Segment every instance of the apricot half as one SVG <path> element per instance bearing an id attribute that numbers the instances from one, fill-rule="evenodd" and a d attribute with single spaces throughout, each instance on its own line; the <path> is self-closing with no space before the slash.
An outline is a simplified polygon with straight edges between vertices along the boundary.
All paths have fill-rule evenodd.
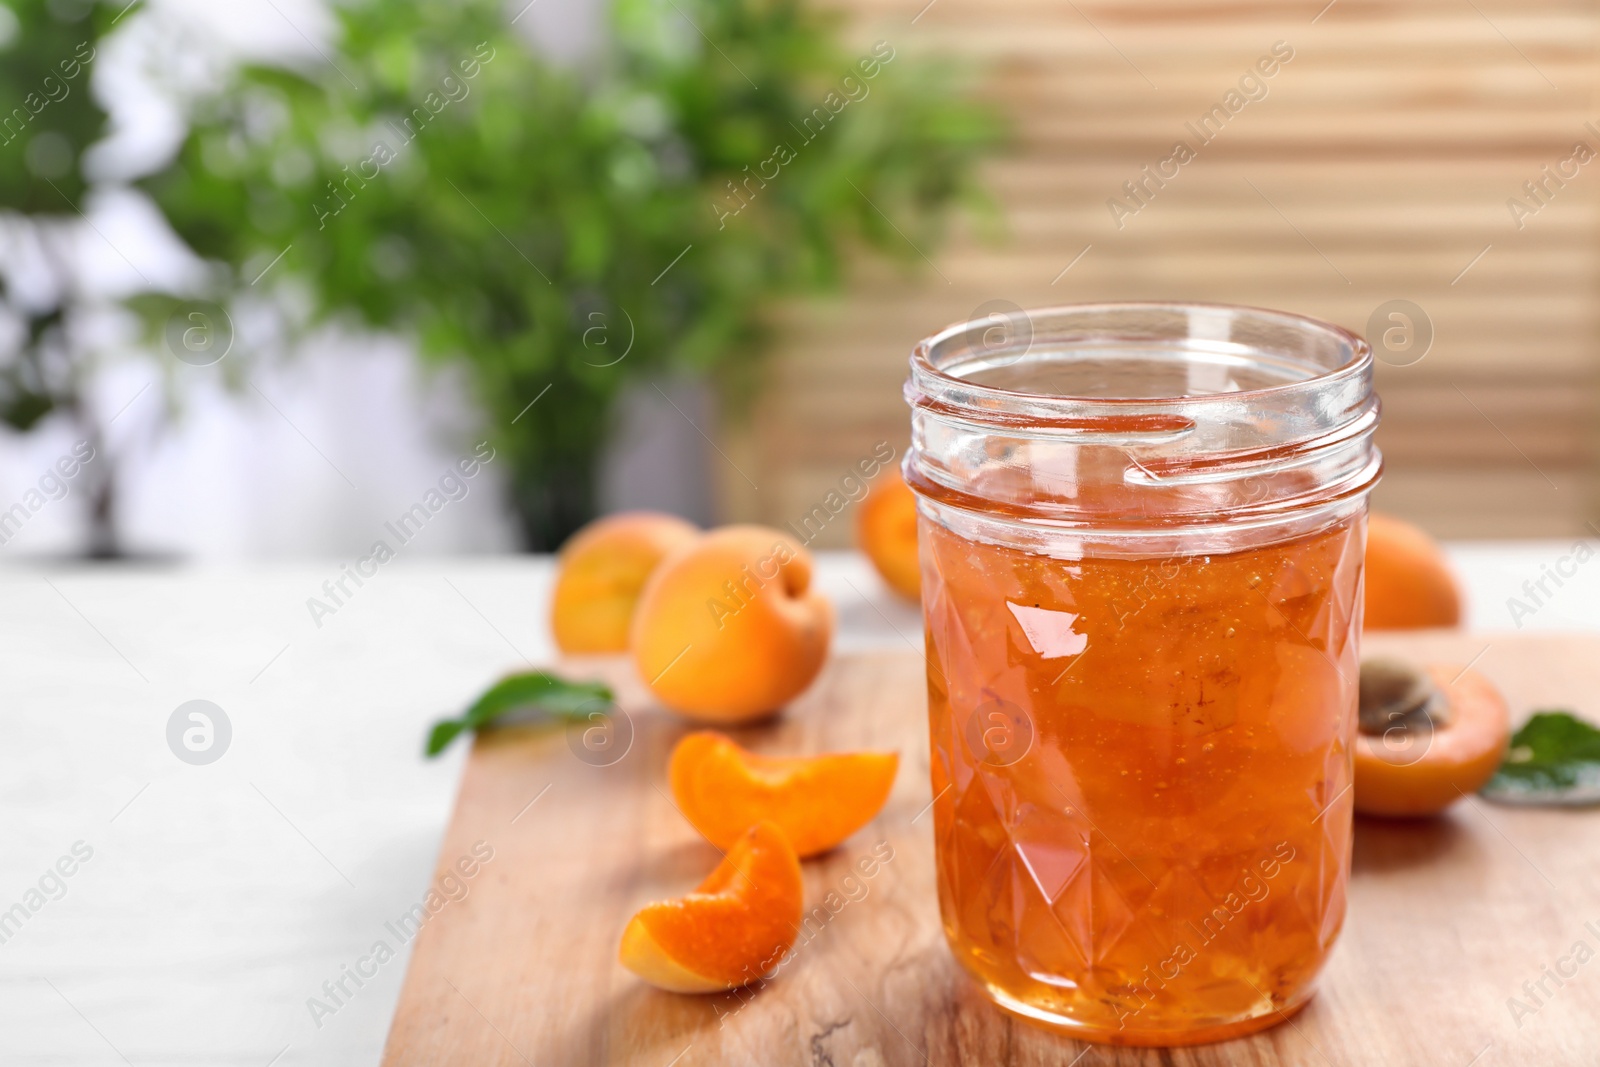
<path id="1" fill-rule="evenodd" d="M 638 672 L 662 704 L 689 716 L 714 722 L 739 722 L 770 714 L 804 691 L 818 674 L 826 657 L 833 627 L 832 605 L 811 587 L 812 565 L 808 552 L 784 532 L 757 526 L 731 526 L 712 531 L 663 561 L 644 588 L 634 619 L 631 645 Z"/>
<path id="2" fill-rule="evenodd" d="M 1511 731 L 1509 712 L 1503 697 L 1487 679 L 1473 671 L 1438 664 L 1421 671 L 1399 661 L 1373 660 L 1362 663 L 1361 725 L 1354 752 L 1354 808 L 1361 813 L 1388 816 L 1421 816 L 1439 812 L 1463 795 L 1475 792 L 1493 775 L 1506 754 Z"/>
<path id="3" fill-rule="evenodd" d="M 568 654 L 621 652 L 627 650 L 632 618 L 639 596 L 651 573 L 665 556 L 697 539 L 700 530 L 684 520 L 662 513 L 640 511 L 615 514 L 592 522 L 577 532 L 561 549 L 551 611 L 551 629 L 558 648 Z"/>
<path id="4" fill-rule="evenodd" d="M 1407 629 L 1458 626 L 1461 620 L 1462 600 L 1457 582 L 1438 543 L 1421 528 L 1384 513 L 1369 514 L 1365 558 L 1364 628 L 1371 630 Z"/>
<path id="5" fill-rule="evenodd" d="M 856 752 L 804 757 L 767 757 L 749 752 L 714 730 L 689 734 L 676 745 L 668 769 L 673 794 L 686 819 L 713 844 L 726 849 L 753 823 L 767 819 L 780 828 L 801 858 L 829 851 L 871 820 L 885 803 L 898 770 L 898 755 L 891 752 Z"/>
<path id="6" fill-rule="evenodd" d="M 725 991 L 748 983 L 771 971 L 794 944 L 802 915 L 803 885 L 798 858 L 780 829 L 770 823 L 757 823 L 731 844 L 722 862 L 694 891 L 683 897 L 651 903 L 636 913 L 625 928 L 618 955 L 623 965 L 653 985 L 672 992 L 695 993 Z"/>
<path id="7" fill-rule="evenodd" d="M 897 593 L 914 600 L 920 599 L 920 565 L 918 549 L 918 520 L 915 495 L 896 469 L 890 468 L 879 477 L 859 506 L 856 527 L 858 544 L 887 584 Z"/>

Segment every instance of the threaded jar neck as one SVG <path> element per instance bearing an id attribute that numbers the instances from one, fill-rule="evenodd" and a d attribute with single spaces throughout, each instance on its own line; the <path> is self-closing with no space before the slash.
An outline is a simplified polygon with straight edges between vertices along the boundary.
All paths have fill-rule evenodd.
<path id="1" fill-rule="evenodd" d="M 1371 438 L 1379 417 L 1370 347 L 1363 339 L 1339 327 L 1283 312 L 1210 304 L 1112 303 L 996 312 L 954 325 L 916 345 L 904 394 L 912 409 L 912 447 L 904 464 L 907 480 L 942 522 L 982 526 L 990 539 L 1027 542 L 1067 528 L 1146 542 L 1145 550 L 1179 535 L 1209 552 L 1294 535 L 1359 506 L 1381 473 L 1382 459 Z"/>

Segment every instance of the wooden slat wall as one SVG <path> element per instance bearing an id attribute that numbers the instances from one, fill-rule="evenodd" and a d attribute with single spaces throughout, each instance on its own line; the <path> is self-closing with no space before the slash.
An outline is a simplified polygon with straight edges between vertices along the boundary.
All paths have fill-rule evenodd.
<path id="1" fill-rule="evenodd" d="M 725 427 L 723 446 L 750 481 L 721 461 L 724 510 L 732 517 L 780 523 L 806 513 L 878 439 L 903 447 L 908 417 L 899 393 L 911 342 L 994 298 L 1029 307 L 1077 300 L 1175 298 L 1277 306 L 1326 318 L 1363 332 L 1374 308 L 1396 297 L 1414 301 L 1428 313 L 1436 333 L 1430 354 L 1414 366 L 1379 368 L 1386 421 L 1379 435 L 1390 465 L 1375 503 L 1453 537 L 1576 535 L 1596 516 L 1596 391 L 1600 362 L 1600 158 L 1589 164 L 1518 230 L 1505 202 L 1583 140 L 1600 153 L 1600 107 L 1600 1 L 1419 0 L 1389 3 L 1326 0 L 1187 3 L 1156 0 L 938 0 L 912 25 L 923 0 L 847 0 L 860 40 L 887 39 L 903 51 L 955 54 L 983 66 L 985 92 L 1013 117 L 1015 142 L 987 171 L 1009 231 L 999 244 L 961 237 L 915 274 L 865 262 L 845 296 L 786 310 L 766 390 L 752 412 Z M 1118 229 L 1105 202 L 1180 139 L 1199 144 L 1183 124 L 1200 119 L 1277 40 L 1293 46 L 1295 57 L 1267 82 L 1269 96 L 1249 104 L 1142 210 Z M 818 543 L 845 544 L 849 528 L 839 522 Z M 1086 245 L 1091 251 L 1052 284 Z"/>

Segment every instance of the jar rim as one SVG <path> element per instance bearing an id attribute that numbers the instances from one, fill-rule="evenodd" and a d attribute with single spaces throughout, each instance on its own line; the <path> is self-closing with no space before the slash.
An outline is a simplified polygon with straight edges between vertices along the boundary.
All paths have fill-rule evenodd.
<path id="1" fill-rule="evenodd" d="M 1296 313 L 1218 303 L 1130 301 L 1068 304 L 1026 312 L 1007 302 L 1004 314 L 977 313 L 916 345 L 904 394 L 912 410 L 912 444 L 902 468 L 925 513 L 945 522 L 1013 532 L 1021 541 L 1067 528 L 1148 545 L 1178 535 L 1224 546 L 1266 530 L 1281 534 L 1361 505 L 1382 472 L 1382 456 L 1372 439 L 1382 407 L 1373 389 L 1373 351 L 1363 338 L 1341 327 Z"/>
<path id="2" fill-rule="evenodd" d="M 1055 407 L 1063 413 L 1101 404 L 1111 409 L 1183 407 L 1190 410 L 1210 404 L 1235 404 L 1243 400 L 1270 399 L 1316 389 L 1370 372 L 1373 362 L 1372 348 L 1364 338 L 1341 326 L 1301 314 L 1252 306 L 1199 301 L 1111 301 L 1070 303 L 1017 311 L 1031 323 L 1036 319 L 1086 318 L 1098 314 L 1130 313 L 1183 314 L 1204 310 L 1275 325 L 1333 341 L 1349 354 L 1341 363 L 1307 376 L 1255 388 L 1164 396 L 1127 396 L 1048 393 L 1010 389 L 978 382 L 946 371 L 935 362 L 934 355 L 938 347 L 982 329 L 989 318 L 973 317 L 950 325 L 915 344 L 911 354 L 912 381 L 907 386 L 930 386 L 939 393 L 960 390 L 968 404 L 999 412 L 1010 406 Z"/>

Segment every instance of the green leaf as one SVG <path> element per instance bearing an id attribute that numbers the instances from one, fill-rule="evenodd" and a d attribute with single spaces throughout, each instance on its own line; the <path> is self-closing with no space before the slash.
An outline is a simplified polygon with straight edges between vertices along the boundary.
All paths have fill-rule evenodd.
<path id="1" fill-rule="evenodd" d="M 570 682 L 548 672 L 532 671 L 507 676 L 488 689 L 458 718 L 441 720 L 431 728 L 426 748 L 427 757 L 437 756 L 460 734 L 467 730 L 478 730 L 515 711 L 529 711 L 562 718 L 580 718 L 597 703 L 610 704 L 614 698 L 612 690 L 604 684 L 591 682 Z"/>
<path id="2" fill-rule="evenodd" d="M 1565 711 L 1539 711 L 1513 736 L 1507 758 L 1480 793 L 1488 799 L 1507 804 L 1572 806 L 1600 803 L 1600 729 Z"/>

